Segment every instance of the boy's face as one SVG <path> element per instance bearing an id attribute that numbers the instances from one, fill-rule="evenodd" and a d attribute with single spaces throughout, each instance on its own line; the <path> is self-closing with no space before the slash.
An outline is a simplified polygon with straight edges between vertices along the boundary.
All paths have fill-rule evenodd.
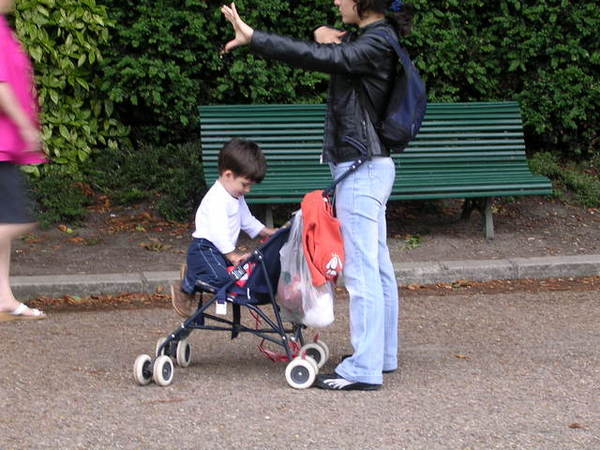
<path id="1" fill-rule="evenodd" d="M 243 196 L 251 191 L 251 187 L 255 184 L 255 182 L 245 177 L 236 175 L 230 170 L 226 170 L 221 174 L 220 179 L 221 183 L 230 195 L 236 198 Z"/>

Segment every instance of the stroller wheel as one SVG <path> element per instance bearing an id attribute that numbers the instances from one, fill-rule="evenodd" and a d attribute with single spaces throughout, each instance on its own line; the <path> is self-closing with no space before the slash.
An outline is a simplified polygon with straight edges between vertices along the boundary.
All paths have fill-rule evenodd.
<path id="1" fill-rule="evenodd" d="M 176 353 L 176 361 L 179 366 L 183 368 L 188 367 L 191 362 L 191 346 L 187 339 L 184 339 L 177 342 Z"/>
<path id="2" fill-rule="evenodd" d="M 286 380 L 290 386 L 296 389 L 305 389 L 310 387 L 314 383 L 317 372 L 316 366 L 312 360 L 299 357 L 295 358 L 287 365 L 285 373 Z"/>
<path id="3" fill-rule="evenodd" d="M 161 355 L 155 360 L 153 368 L 153 378 L 155 383 L 161 386 L 167 386 L 172 383 L 174 372 L 174 368 L 173 363 L 169 356 L 165 355 Z"/>
<path id="4" fill-rule="evenodd" d="M 319 367 L 315 359 L 311 356 L 306 355 L 304 359 L 305 359 L 310 362 L 313 366 L 315 370 L 315 373 L 318 374 L 319 372 Z"/>
<path id="5" fill-rule="evenodd" d="M 152 379 L 152 361 L 150 355 L 142 354 L 137 357 L 134 363 L 133 370 L 133 374 L 135 382 L 142 386 L 149 384 Z"/>
<path id="6" fill-rule="evenodd" d="M 316 344 L 322 347 L 325 352 L 325 361 L 329 360 L 330 355 L 330 351 L 327 345 L 324 341 L 320 340 L 316 340 L 315 343 Z"/>
<path id="7" fill-rule="evenodd" d="M 313 358 L 316 363 L 318 368 L 320 368 L 324 365 L 327 360 L 327 355 L 325 349 L 320 345 L 316 343 L 310 343 L 304 345 L 301 349 L 301 353 L 305 352 L 307 356 Z"/>

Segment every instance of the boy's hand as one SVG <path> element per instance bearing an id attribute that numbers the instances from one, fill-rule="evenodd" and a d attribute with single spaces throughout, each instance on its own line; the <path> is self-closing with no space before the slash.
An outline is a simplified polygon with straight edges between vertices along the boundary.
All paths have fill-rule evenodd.
<path id="1" fill-rule="evenodd" d="M 249 253 L 244 253 L 242 254 L 235 251 L 225 255 L 228 260 L 235 266 L 237 266 L 246 259 L 250 257 L 252 255 Z"/>
<path id="2" fill-rule="evenodd" d="M 259 235 L 262 237 L 269 237 L 276 233 L 278 229 L 279 228 L 273 228 L 265 227 L 260 231 Z"/>
<path id="3" fill-rule="evenodd" d="M 328 44 L 332 43 L 339 44 L 342 42 L 341 39 L 346 33 L 346 31 L 342 31 L 326 26 L 321 26 L 314 31 L 314 38 L 315 42 L 323 44 Z"/>

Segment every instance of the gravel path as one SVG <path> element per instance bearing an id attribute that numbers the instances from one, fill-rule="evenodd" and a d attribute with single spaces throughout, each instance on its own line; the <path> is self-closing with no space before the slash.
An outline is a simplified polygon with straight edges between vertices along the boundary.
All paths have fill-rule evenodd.
<path id="1" fill-rule="evenodd" d="M 137 354 L 152 353 L 156 340 L 179 323 L 170 309 L 54 313 L 48 320 L 35 323 L 0 323 L 0 338 L 4 352 L 0 369 L 0 449 L 21 448 L 383 448 L 454 449 L 473 448 L 600 448 L 600 406 L 596 398 L 600 387 L 600 305 L 597 291 L 526 293 L 479 296 L 411 297 L 404 300 L 401 321 L 401 371 L 386 376 L 384 388 L 376 392 L 326 392 L 316 389 L 297 391 L 287 387 L 283 374 L 285 363 L 272 363 L 256 351 L 257 338 L 247 335 L 232 341 L 226 334 L 197 331 L 190 337 L 193 348 L 192 365 L 186 369 L 177 368 L 172 386 L 135 386 L 130 369 Z M 333 360 L 348 352 L 346 303 L 340 300 L 337 306 L 337 321 L 320 335 L 329 344 Z"/>

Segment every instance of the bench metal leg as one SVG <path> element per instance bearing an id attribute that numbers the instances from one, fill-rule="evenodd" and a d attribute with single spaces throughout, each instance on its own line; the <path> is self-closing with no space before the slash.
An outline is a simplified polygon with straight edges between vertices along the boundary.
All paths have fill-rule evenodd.
<path id="1" fill-rule="evenodd" d="M 492 208 L 493 198 L 489 197 L 485 199 L 484 214 L 483 212 L 484 221 L 484 225 L 485 237 L 489 240 L 494 239 L 494 226 L 493 221 Z"/>
<path id="2" fill-rule="evenodd" d="M 478 198 L 474 199 L 470 198 L 465 199 L 461 219 L 468 220 L 472 214 L 473 210 L 477 210 L 482 215 L 484 226 L 484 232 L 486 239 L 494 239 L 494 229 L 492 209 L 493 197 L 488 197 L 484 198 Z"/>
<path id="3" fill-rule="evenodd" d="M 271 205 L 265 205 L 265 225 L 270 228 L 273 228 L 274 224 L 273 219 L 273 209 Z"/>

